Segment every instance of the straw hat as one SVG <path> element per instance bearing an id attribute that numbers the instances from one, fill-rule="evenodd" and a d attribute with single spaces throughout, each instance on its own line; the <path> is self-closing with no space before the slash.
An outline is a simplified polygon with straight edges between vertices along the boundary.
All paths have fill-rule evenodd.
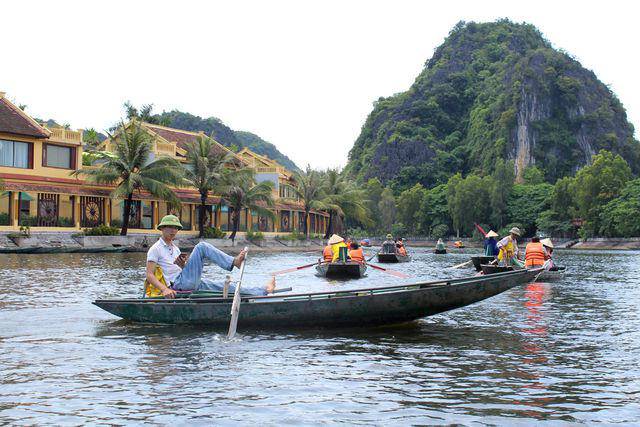
<path id="1" fill-rule="evenodd" d="M 344 242 L 344 238 L 343 238 L 336 234 L 333 234 L 330 238 L 328 242 L 329 245 L 338 244 L 336 243 Z"/>
<path id="2" fill-rule="evenodd" d="M 553 249 L 554 247 L 554 246 L 550 238 L 544 238 L 546 239 L 542 239 L 541 242 L 543 245 L 544 246 L 548 247 Z"/>
<path id="3" fill-rule="evenodd" d="M 495 231 L 491 230 L 487 233 L 486 237 L 488 238 L 493 237 L 499 237 L 499 236 Z"/>
<path id="4" fill-rule="evenodd" d="M 387 234 L 386 237 L 386 239 L 390 240 L 394 238 L 393 237 L 392 234 Z"/>
<path id="5" fill-rule="evenodd" d="M 513 227 L 509 232 L 510 234 L 514 234 L 518 236 L 521 236 L 521 232 L 518 227 Z"/>
<path id="6" fill-rule="evenodd" d="M 166 226 L 174 227 L 180 230 L 183 228 L 182 223 L 181 225 L 180 221 L 177 216 L 173 215 L 165 215 L 160 222 L 156 228 L 161 229 Z"/>

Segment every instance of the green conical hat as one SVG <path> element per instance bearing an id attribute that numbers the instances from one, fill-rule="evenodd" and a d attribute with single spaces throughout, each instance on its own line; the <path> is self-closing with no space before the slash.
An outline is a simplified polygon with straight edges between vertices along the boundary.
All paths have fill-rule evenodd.
<path id="1" fill-rule="evenodd" d="M 169 226 L 177 228 L 181 230 L 183 227 L 178 217 L 174 215 L 165 215 L 160 222 L 157 227 L 158 229 L 162 229 L 162 227 Z"/>

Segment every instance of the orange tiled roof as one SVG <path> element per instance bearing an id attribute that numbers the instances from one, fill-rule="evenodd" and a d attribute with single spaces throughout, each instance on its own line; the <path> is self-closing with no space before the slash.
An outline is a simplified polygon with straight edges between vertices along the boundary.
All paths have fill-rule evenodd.
<path id="1" fill-rule="evenodd" d="M 143 126 L 168 141 L 176 144 L 180 149 L 187 149 L 187 145 L 197 140 L 198 136 L 204 135 L 203 133 L 199 133 L 177 129 L 148 123 L 144 123 Z M 215 146 L 218 152 L 228 152 L 228 149 L 216 141 Z"/>
<path id="2" fill-rule="evenodd" d="M 5 98 L 3 94 L 0 94 L 0 132 L 38 138 L 48 138 L 50 134 L 41 126 Z"/>

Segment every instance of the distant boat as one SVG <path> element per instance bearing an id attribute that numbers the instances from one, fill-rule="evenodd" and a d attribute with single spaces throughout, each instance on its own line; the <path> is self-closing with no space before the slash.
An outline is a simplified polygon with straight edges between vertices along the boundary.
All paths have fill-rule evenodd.
<path id="1" fill-rule="evenodd" d="M 525 270 L 514 271 L 485 276 L 443 280 L 404 285 L 325 292 L 263 296 L 243 296 L 239 319 L 239 328 L 284 329 L 351 327 L 360 327 L 407 322 L 469 305 L 499 294 L 516 286 L 531 282 L 541 269 Z M 231 306 L 233 298 L 231 294 L 228 298 L 184 298 L 166 299 L 162 298 L 96 299 L 93 304 L 119 317 L 136 322 L 180 324 L 207 324 L 223 329 L 229 326 Z"/>
<path id="2" fill-rule="evenodd" d="M 331 278 L 358 278 L 363 277 L 367 269 L 366 264 L 352 261 L 343 262 L 337 261 L 339 262 L 323 263 L 316 265 L 316 270 L 321 276 Z"/>
<path id="3" fill-rule="evenodd" d="M 408 255 L 401 255 L 397 253 L 378 253 L 377 258 L 379 263 L 390 263 L 409 262 L 412 258 Z"/>

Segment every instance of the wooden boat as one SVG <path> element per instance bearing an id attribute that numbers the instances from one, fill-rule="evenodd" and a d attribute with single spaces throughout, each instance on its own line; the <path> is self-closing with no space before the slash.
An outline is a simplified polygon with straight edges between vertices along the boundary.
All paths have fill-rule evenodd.
<path id="1" fill-rule="evenodd" d="M 516 286 L 532 281 L 541 269 L 524 270 L 515 271 L 484 276 L 364 289 L 257 297 L 243 297 L 239 318 L 239 328 L 282 329 L 313 327 L 329 328 L 345 326 L 354 327 L 365 327 L 406 322 L 469 305 L 499 294 Z M 119 317 L 136 322 L 179 324 L 207 324 L 223 329 L 229 326 L 232 296 L 225 298 L 187 298 L 165 299 L 161 298 L 97 299 L 93 304 Z"/>
<path id="2" fill-rule="evenodd" d="M 538 280 L 542 281 L 546 281 L 559 280 L 563 278 L 566 272 L 566 267 L 562 266 L 559 266 L 552 270 L 545 270 L 539 275 Z"/>
<path id="3" fill-rule="evenodd" d="M 491 256 L 477 255 L 479 256 L 472 256 L 471 258 L 473 265 L 478 272 L 481 271 L 481 264 L 488 264 L 496 258 Z"/>
<path id="4" fill-rule="evenodd" d="M 488 275 L 512 271 L 514 270 L 514 266 L 500 266 L 489 264 L 481 264 L 481 270 L 483 274 Z"/>
<path id="5" fill-rule="evenodd" d="M 359 278 L 364 276 L 367 268 L 366 264 L 349 261 L 347 262 L 340 262 L 324 263 L 316 265 L 316 270 L 320 276 L 331 278 Z"/>
<path id="6" fill-rule="evenodd" d="M 412 258 L 408 255 L 404 256 L 396 253 L 378 253 L 377 255 L 377 259 L 379 263 L 390 263 L 409 262 Z"/>
<path id="7" fill-rule="evenodd" d="M 435 249 L 434 252 L 436 254 L 446 254 L 447 252 L 447 250 L 445 249 Z"/>

